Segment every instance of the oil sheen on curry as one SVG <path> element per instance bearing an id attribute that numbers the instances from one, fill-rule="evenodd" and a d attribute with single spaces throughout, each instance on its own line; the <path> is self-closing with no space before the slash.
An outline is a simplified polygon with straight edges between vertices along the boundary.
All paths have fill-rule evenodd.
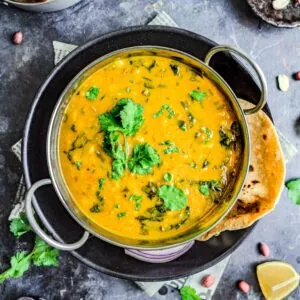
<path id="1" fill-rule="evenodd" d="M 137 56 L 129 58 L 119 58 L 99 69 L 87 78 L 83 82 L 72 96 L 65 111 L 65 117 L 60 129 L 59 146 L 60 165 L 65 180 L 75 204 L 86 217 L 95 224 L 111 232 L 126 237 L 147 240 L 154 240 L 174 237 L 185 231 L 216 205 L 222 205 L 222 196 L 227 186 L 234 178 L 239 166 L 241 147 L 239 140 L 240 126 L 228 101 L 215 84 L 201 73 L 184 64 L 166 57 L 156 56 Z"/>

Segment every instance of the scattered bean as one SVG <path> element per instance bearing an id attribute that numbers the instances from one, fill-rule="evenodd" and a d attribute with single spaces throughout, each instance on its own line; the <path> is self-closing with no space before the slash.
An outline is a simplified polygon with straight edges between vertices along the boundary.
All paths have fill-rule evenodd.
<path id="1" fill-rule="evenodd" d="M 243 292 L 247 294 L 250 290 L 250 286 L 246 281 L 242 280 L 240 282 L 239 280 L 238 287 L 242 292 Z"/>
<path id="2" fill-rule="evenodd" d="M 207 288 L 211 287 L 215 282 L 216 279 L 215 276 L 209 274 L 209 275 L 204 276 L 201 281 L 201 285 Z"/>
<path id="3" fill-rule="evenodd" d="M 294 74 L 294 77 L 296 80 L 300 80 L 300 71 L 297 72 Z M 299 0 L 300 1 L 300 0 Z M 300 2 L 299 3 L 300 3 Z"/>
<path id="4" fill-rule="evenodd" d="M 270 250 L 269 246 L 265 243 L 261 242 L 260 244 L 259 242 L 259 250 L 262 255 L 266 257 L 268 257 L 270 254 Z"/>
<path id="5" fill-rule="evenodd" d="M 12 36 L 12 42 L 16 45 L 20 45 L 22 43 L 23 39 L 23 33 L 20 31 L 15 32 Z"/>

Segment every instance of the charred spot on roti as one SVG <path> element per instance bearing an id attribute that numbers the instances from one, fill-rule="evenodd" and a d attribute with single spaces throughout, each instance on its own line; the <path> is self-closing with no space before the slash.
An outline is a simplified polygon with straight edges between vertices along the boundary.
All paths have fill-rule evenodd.
<path id="1" fill-rule="evenodd" d="M 252 183 L 255 184 L 260 183 L 260 181 L 256 180 L 252 180 Z"/>
<path id="2" fill-rule="evenodd" d="M 249 172 L 253 172 L 254 170 L 254 168 L 250 163 L 249 168 Z"/>
<path id="3" fill-rule="evenodd" d="M 238 198 L 237 205 L 237 210 L 239 214 L 244 214 L 252 212 L 259 212 L 260 208 L 260 203 L 257 201 L 256 201 L 253 203 L 245 203 L 243 200 L 239 199 Z"/>
<path id="4" fill-rule="evenodd" d="M 262 135 L 263 140 L 266 140 L 267 139 L 267 135 L 265 134 Z"/>

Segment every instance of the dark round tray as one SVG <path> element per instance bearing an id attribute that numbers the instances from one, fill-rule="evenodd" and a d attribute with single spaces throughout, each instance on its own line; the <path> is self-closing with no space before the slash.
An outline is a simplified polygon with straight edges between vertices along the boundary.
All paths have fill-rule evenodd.
<path id="1" fill-rule="evenodd" d="M 75 50 L 53 70 L 39 90 L 35 97 L 29 113 L 24 133 L 23 144 L 23 167 L 27 188 L 35 182 L 43 178 L 49 178 L 46 159 L 46 138 L 49 120 L 55 105 L 62 91 L 75 75 L 91 62 L 103 55 L 121 48 L 139 45 L 156 45 L 179 49 L 203 60 L 206 53 L 215 43 L 199 35 L 184 30 L 160 26 L 144 26 L 130 28 L 104 35 Z M 190 251 L 170 263 L 154 264 L 139 261 L 126 255 L 123 249 L 112 245 L 92 236 L 83 247 L 76 251 L 72 252 L 79 260 L 91 267 L 104 273 L 117 277 L 140 281 L 158 281 L 182 277 L 199 272 L 217 263 L 233 252 L 244 240 L 252 230 L 253 226 L 243 230 L 226 232 L 206 242 L 196 242 Z M 33 203 L 38 214 L 45 226 L 56 239 L 69 243 L 77 241 L 83 235 L 83 230 L 68 213 L 63 206 L 51 186 L 46 186 L 36 191 L 36 197 Z M 260 91 L 249 73 L 236 61 L 230 55 L 218 54 L 211 60 L 211 65 L 230 85 L 238 97 L 256 103 L 260 95 Z M 269 110 L 265 108 L 270 116 Z"/>

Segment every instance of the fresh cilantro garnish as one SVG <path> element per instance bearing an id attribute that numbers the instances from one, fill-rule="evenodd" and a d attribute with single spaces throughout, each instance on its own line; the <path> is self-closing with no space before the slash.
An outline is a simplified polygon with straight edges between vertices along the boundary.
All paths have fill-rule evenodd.
<path id="1" fill-rule="evenodd" d="M 187 127 L 186 122 L 182 120 L 178 120 L 177 123 L 179 128 L 183 131 L 187 131 Z"/>
<path id="2" fill-rule="evenodd" d="M 173 210 L 177 210 L 181 209 L 185 206 L 187 202 L 187 198 L 183 191 L 175 186 L 171 185 L 163 185 L 158 188 L 158 195 L 163 201 L 164 199 L 164 204 L 168 209 Z"/>
<path id="3" fill-rule="evenodd" d="M 95 204 L 90 208 L 90 212 L 95 213 L 99 213 L 101 211 L 99 205 L 100 204 Z"/>
<path id="4" fill-rule="evenodd" d="M 129 136 L 134 136 L 142 125 L 144 121 L 143 117 L 143 113 L 144 109 L 141 105 L 134 102 L 130 99 L 122 98 L 112 110 L 103 114 L 99 116 L 99 120 L 102 131 L 106 131 L 113 132 L 118 131 L 123 133 Z"/>
<path id="5" fill-rule="evenodd" d="M 294 179 L 292 180 L 291 180 L 286 183 L 286 187 L 288 190 L 288 195 L 289 199 L 293 201 L 295 204 L 300 205 L 300 179 Z"/>
<path id="6" fill-rule="evenodd" d="M 104 186 L 105 180 L 104 178 L 100 178 L 98 181 L 98 186 L 100 191 L 102 191 Z"/>
<path id="7" fill-rule="evenodd" d="M 206 135 L 206 137 L 203 142 L 205 144 L 206 144 L 211 140 L 213 136 L 213 132 L 208 128 L 207 127 L 203 127 L 201 128 L 202 132 Z"/>
<path id="8" fill-rule="evenodd" d="M 178 76 L 180 73 L 180 67 L 176 64 L 170 64 L 170 67 L 172 71 L 174 74 L 174 75 Z"/>
<path id="9" fill-rule="evenodd" d="M 92 101 L 96 99 L 99 93 L 100 89 L 96 86 L 92 86 L 85 94 L 85 96 L 87 99 Z"/>
<path id="10" fill-rule="evenodd" d="M 121 212 L 117 214 L 118 219 L 119 218 L 123 218 L 122 217 L 126 216 L 126 212 Z"/>
<path id="11" fill-rule="evenodd" d="M 201 183 L 199 186 L 199 190 L 202 195 L 207 196 L 209 195 L 209 187 L 207 183 Z"/>
<path id="12" fill-rule="evenodd" d="M 198 167 L 196 163 L 194 162 L 196 161 L 192 161 L 190 164 L 190 167 L 195 168 L 197 168 Z"/>
<path id="13" fill-rule="evenodd" d="M 118 209 L 119 207 L 120 209 L 120 205 L 118 204 L 114 204 L 114 208 Z"/>
<path id="14" fill-rule="evenodd" d="M 18 238 L 24 234 L 30 231 L 31 231 L 31 226 L 30 226 L 26 216 L 25 213 L 20 213 L 20 215 L 19 217 L 12 220 L 10 224 L 10 230 L 13 234 L 14 236 Z"/>
<path id="15" fill-rule="evenodd" d="M 163 114 L 165 110 L 166 111 L 168 112 L 168 118 L 170 119 L 174 117 L 175 116 L 175 112 L 172 109 L 170 105 L 166 104 L 162 105 L 160 110 L 157 113 L 153 114 L 153 118 L 157 118 Z"/>
<path id="16" fill-rule="evenodd" d="M 31 264 L 31 258 L 32 254 L 28 254 L 28 252 L 24 251 L 20 251 L 22 252 L 18 252 L 11 258 L 10 263 L 10 268 L 1 274 L 0 275 L 0 284 L 4 281 L 9 278 L 17 278 L 22 276 L 29 268 Z"/>
<path id="17" fill-rule="evenodd" d="M 164 150 L 164 154 L 177 153 L 179 152 L 179 148 L 175 145 L 176 144 L 168 140 L 166 141 L 165 141 L 161 143 L 160 144 L 160 145 L 164 145 L 169 146 Z"/>
<path id="18" fill-rule="evenodd" d="M 206 159 L 205 159 L 202 165 L 202 168 L 206 168 L 209 164 L 209 161 Z"/>
<path id="19" fill-rule="evenodd" d="M 208 181 L 200 181 L 199 184 L 199 189 L 200 193 L 206 196 L 209 196 L 211 190 L 213 192 L 218 192 L 222 191 L 222 187 L 220 186 L 220 182 L 216 180 L 212 180 Z"/>
<path id="20" fill-rule="evenodd" d="M 193 127 L 197 121 L 193 114 L 191 112 L 187 112 L 189 113 L 187 114 L 190 126 L 191 127 Z"/>
<path id="21" fill-rule="evenodd" d="M 10 263 L 11 267 L 0 275 L 0 283 L 7 279 L 12 278 L 17 278 L 22 276 L 29 268 L 32 262 L 37 266 L 58 266 L 58 262 L 57 258 L 59 253 L 58 249 L 54 249 L 48 245 L 37 236 L 35 240 L 35 245 L 32 251 L 29 253 L 25 251 L 17 252 L 11 259 Z"/>
<path id="22" fill-rule="evenodd" d="M 231 125 L 230 129 L 228 130 L 227 130 L 222 127 L 221 127 L 219 131 L 220 139 L 220 144 L 225 147 L 228 148 L 235 149 L 238 142 L 238 140 L 241 134 L 240 125 L 238 122 L 239 121 L 234 121 Z"/>
<path id="23" fill-rule="evenodd" d="M 104 136 L 104 140 L 102 144 L 103 147 L 106 153 L 113 158 L 112 167 L 111 178 L 116 180 L 122 177 L 126 168 L 126 154 L 124 151 L 122 146 L 119 141 L 119 134 L 115 132 L 106 132 Z"/>
<path id="24" fill-rule="evenodd" d="M 133 194 L 129 197 L 130 202 L 131 201 L 135 201 L 135 207 L 136 205 L 135 209 L 136 211 L 140 210 L 142 200 L 142 196 L 137 195 Z"/>
<path id="25" fill-rule="evenodd" d="M 196 90 L 193 90 L 193 91 L 189 93 L 189 94 L 192 99 L 193 100 L 198 102 L 202 102 L 205 98 L 207 94 L 207 93 Z"/>
<path id="26" fill-rule="evenodd" d="M 80 161 L 75 161 L 74 163 L 78 171 L 79 169 L 80 171 L 81 163 Z"/>
<path id="27" fill-rule="evenodd" d="M 163 177 L 166 182 L 168 182 L 172 181 L 173 177 L 174 176 L 170 173 L 168 172 L 166 173 L 165 173 Z"/>
<path id="28" fill-rule="evenodd" d="M 136 144 L 134 147 L 132 155 L 129 159 L 128 162 L 128 169 L 133 173 L 139 174 L 141 175 L 146 174 L 150 174 L 152 171 L 154 166 L 158 165 L 161 161 L 160 157 L 156 150 L 151 146 L 150 145 L 145 143 L 146 144 Z"/>
<path id="29" fill-rule="evenodd" d="M 197 294 L 195 289 L 189 286 L 184 286 L 184 287 L 180 289 L 181 300 L 201 300 L 201 299 Z"/>
<path id="30" fill-rule="evenodd" d="M 38 237 L 36 237 L 35 244 L 35 246 L 32 254 L 32 258 L 34 265 L 39 266 L 58 266 L 58 259 L 59 250 L 53 248 L 46 243 Z"/>

